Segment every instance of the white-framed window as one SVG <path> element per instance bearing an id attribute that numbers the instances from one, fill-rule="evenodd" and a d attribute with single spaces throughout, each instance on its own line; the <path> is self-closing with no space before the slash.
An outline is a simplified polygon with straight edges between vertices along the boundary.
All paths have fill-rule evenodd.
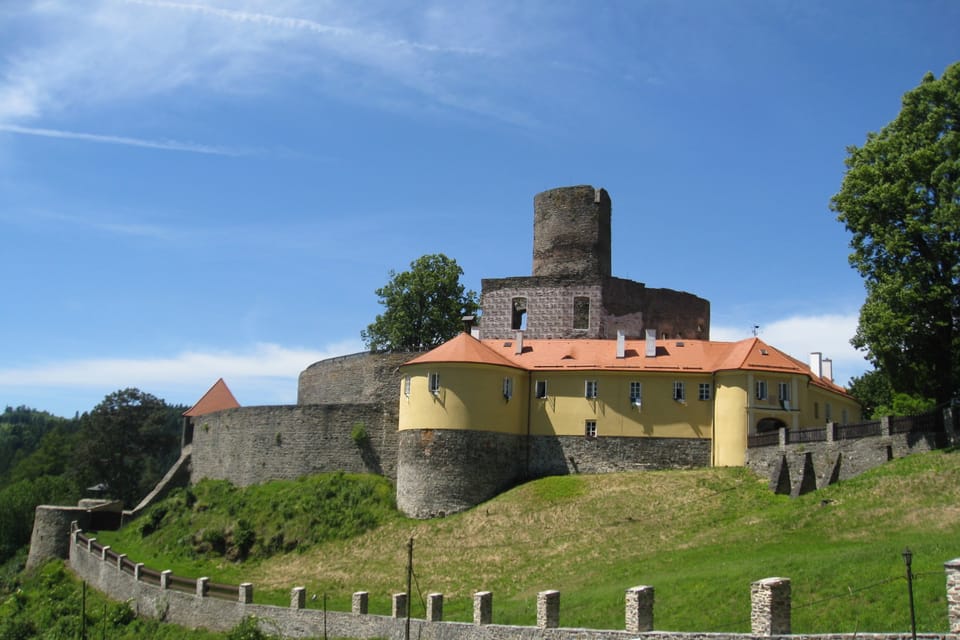
<path id="1" fill-rule="evenodd" d="M 598 381 L 594 380 L 586 380 L 585 383 L 585 397 L 589 399 L 593 399 L 597 398 L 598 394 Z"/>
<path id="2" fill-rule="evenodd" d="M 547 397 L 547 380 L 537 380 L 535 383 L 535 398 L 542 399 Z"/>
<path id="3" fill-rule="evenodd" d="M 766 400 L 768 397 L 767 382 L 763 380 L 758 380 L 755 384 L 755 393 L 756 399 L 761 400 Z"/>
<path id="4" fill-rule="evenodd" d="M 404 378 L 403 390 L 405 397 L 409 397 L 411 393 L 411 376 L 407 374 Z"/>
<path id="5" fill-rule="evenodd" d="M 597 437 L 597 427 L 596 420 L 585 420 L 585 436 L 592 439 Z"/>
<path id="6" fill-rule="evenodd" d="M 673 399 L 677 401 L 685 401 L 685 383 L 682 381 L 674 381 L 673 386 Z"/>
<path id="7" fill-rule="evenodd" d="M 642 402 L 642 384 L 638 381 L 632 381 L 630 384 L 630 394 L 629 396 L 631 405 L 639 407 Z"/>
<path id="8" fill-rule="evenodd" d="M 778 382 L 778 399 L 782 402 L 787 402 L 791 400 L 790 393 L 790 384 L 787 382 Z"/>
<path id="9" fill-rule="evenodd" d="M 703 401 L 707 401 L 711 399 L 711 383 L 699 383 L 698 388 L 698 400 Z"/>
<path id="10" fill-rule="evenodd" d="M 506 400 L 510 400 L 512 398 L 513 390 L 513 379 L 510 377 L 505 377 L 503 380 L 503 384 L 502 391 L 503 395 Z"/>
<path id="11" fill-rule="evenodd" d="M 431 372 L 429 375 L 429 392 L 435 395 L 438 395 L 440 390 L 440 378 L 439 373 L 435 372 Z"/>

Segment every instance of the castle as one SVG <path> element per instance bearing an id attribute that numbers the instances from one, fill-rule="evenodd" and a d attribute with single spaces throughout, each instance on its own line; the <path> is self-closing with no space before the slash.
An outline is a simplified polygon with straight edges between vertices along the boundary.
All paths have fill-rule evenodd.
<path id="1" fill-rule="evenodd" d="M 533 276 L 482 280 L 481 324 L 427 353 L 357 354 L 314 363 L 300 374 L 296 406 L 242 407 L 216 387 L 188 414 L 186 431 L 191 483 L 204 478 L 225 479 L 239 485 L 334 470 L 380 473 L 396 481 L 398 507 L 411 517 L 428 518 L 468 509 L 525 480 L 557 474 L 744 464 L 747 434 L 859 417 L 859 406 L 831 377 L 818 355 L 811 368 L 755 338 L 733 343 L 709 342 L 709 302 L 689 293 L 654 288 L 611 276 L 611 201 L 606 191 L 585 185 L 550 190 L 535 196 Z"/>

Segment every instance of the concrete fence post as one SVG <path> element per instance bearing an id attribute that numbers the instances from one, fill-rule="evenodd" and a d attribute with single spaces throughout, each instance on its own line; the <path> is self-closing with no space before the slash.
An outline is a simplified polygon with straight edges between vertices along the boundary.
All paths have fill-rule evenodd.
<path id="1" fill-rule="evenodd" d="M 206 597 L 208 590 L 209 577 L 199 577 L 196 582 L 196 596 L 200 598 Z"/>
<path id="2" fill-rule="evenodd" d="M 136 563 L 134 567 L 134 577 L 135 581 L 140 581 L 142 577 L 143 567 L 144 569 L 144 563 Z"/>
<path id="3" fill-rule="evenodd" d="M 98 539 L 94 538 L 88 538 L 87 545 L 87 551 L 92 553 L 93 549 L 93 545 L 96 540 Z"/>
<path id="4" fill-rule="evenodd" d="M 753 634 L 765 636 L 778 635 L 789 635 L 791 631 L 791 584 L 789 578 L 774 577 L 751 583 L 751 625 Z"/>
<path id="5" fill-rule="evenodd" d="M 407 602 L 408 597 L 406 593 L 394 593 L 392 599 L 392 618 L 402 618 L 406 616 L 408 603 Z"/>
<path id="6" fill-rule="evenodd" d="M 486 591 L 474 593 L 473 610 L 473 621 L 475 625 L 484 625 L 492 623 L 492 592 Z"/>
<path id="7" fill-rule="evenodd" d="M 352 593 L 352 605 L 351 610 L 353 614 L 364 615 L 368 613 L 369 593 L 365 591 L 360 591 Z"/>
<path id="8" fill-rule="evenodd" d="M 238 590 L 238 602 L 242 604 L 253 604 L 253 584 L 248 582 L 240 583 Z"/>
<path id="9" fill-rule="evenodd" d="M 71 547 L 78 545 L 78 535 L 80 534 L 80 530 L 78 528 L 74 528 L 71 532 Z M 76 524 L 76 521 L 73 521 L 72 526 Z"/>
<path id="10" fill-rule="evenodd" d="M 542 629 L 555 628 L 559 627 L 560 611 L 560 592 L 556 590 L 546 590 L 538 593 L 537 604 L 537 628 Z"/>
<path id="11" fill-rule="evenodd" d="M 106 545 L 101 548 L 101 560 L 104 561 L 107 559 L 107 555 L 108 551 L 112 548 L 110 547 L 112 546 Z"/>
<path id="12" fill-rule="evenodd" d="M 950 633 L 960 633 L 960 558 L 956 558 L 945 563 L 946 581 L 946 593 L 948 620 L 948 624 Z"/>
<path id="13" fill-rule="evenodd" d="M 172 574 L 172 570 L 163 570 L 160 575 L 160 589 L 169 589 L 170 585 L 170 577 Z"/>
<path id="14" fill-rule="evenodd" d="M 943 409 L 943 414 L 942 416 L 944 425 L 944 429 L 947 436 L 948 444 L 952 445 L 957 443 L 957 434 L 955 416 L 953 407 L 947 407 Z"/>
<path id="15" fill-rule="evenodd" d="M 625 618 L 626 616 L 625 631 L 633 633 L 639 633 L 653 631 L 654 587 L 645 585 L 631 588 L 626 591 Z"/>
<path id="16" fill-rule="evenodd" d="M 427 595 L 426 610 L 426 620 L 429 622 L 441 622 L 443 613 L 443 594 L 439 593 L 431 593 Z"/>
<path id="17" fill-rule="evenodd" d="M 301 586 L 295 587 L 291 590 L 290 608 L 299 610 L 305 608 L 306 600 L 306 588 Z"/>
<path id="18" fill-rule="evenodd" d="M 831 422 L 827 422 L 825 430 L 826 436 L 826 442 L 831 443 L 836 440 L 837 423 L 832 421 Z"/>
<path id="19" fill-rule="evenodd" d="M 116 566 L 118 571 L 122 571 L 123 561 L 127 558 L 127 554 L 119 554 L 117 560 L 117 564 Z"/>

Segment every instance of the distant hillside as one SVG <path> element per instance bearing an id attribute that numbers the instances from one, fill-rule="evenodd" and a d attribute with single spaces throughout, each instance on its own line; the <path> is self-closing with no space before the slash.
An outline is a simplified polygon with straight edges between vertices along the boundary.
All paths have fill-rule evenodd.
<path id="1" fill-rule="evenodd" d="M 918 627 L 925 632 L 947 631 L 942 562 L 960 555 L 960 453 L 934 452 L 900 459 L 855 479 L 793 500 L 769 493 L 763 480 L 740 468 L 555 477 L 525 484 L 469 512 L 439 520 L 415 521 L 381 512 L 378 525 L 354 537 L 297 546 L 295 551 L 239 564 L 214 553 L 201 557 L 187 545 L 166 556 L 152 541 L 182 525 L 152 516 L 158 531 L 147 531 L 150 514 L 120 533 L 102 533 L 99 538 L 146 564 L 236 583 L 249 580 L 257 585 L 257 601 L 286 604 L 291 586 L 306 585 L 309 593 L 327 596 L 330 609 L 348 610 L 352 591 L 370 591 L 372 612 L 388 613 L 390 594 L 405 589 L 406 541 L 415 538 L 415 614 L 427 592 L 443 592 L 445 619 L 471 620 L 473 591 L 494 591 L 494 620 L 499 623 L 534 624 L 536 592 L 549 588 L 562 591 L 562 625 L 607 628 L 622 627 L 624 589 L 645 583 L 656 587 L 656 629 L 697 631 L 749 631 L 749 583 L 766 577 L 783 576 L 793 579 L 794 633 L 901 631 L 909 628 L 902 549 L 913 549 Z M 309 484 L 275 483 L 292 488 L 268 498 L 262 489 L 229 490 L 239 494 L 227 504 L 242 505 L 244 493 L 260 491 L 258 513 L 246 509 L 243 517 L 255 532 L 275 528 L 289 517 L 327 519 L 322 503 L 305 494 Z M 328 498 L 341 518 L 349 519 L 350 504 L 331 494 Z M 190 509 L 201 512 L 211 508 L 198 499 Z M 177 511 L 169 504 L 157 506 L 167 514 Z"/>

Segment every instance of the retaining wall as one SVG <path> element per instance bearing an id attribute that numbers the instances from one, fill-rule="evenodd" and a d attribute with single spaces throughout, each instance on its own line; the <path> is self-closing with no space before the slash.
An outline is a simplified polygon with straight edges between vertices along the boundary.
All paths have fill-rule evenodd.
<path id="1" fill-rule="evenodd" d="M 608 437 L 589 439 L 579 436 L 520 436 L 491 432 L 423 429 L 400 431 L 397 485 L 397 507 L 410 517 L 433 518 L 469 509 L 526 480 L 552 475 L 576 473 L 599 473 L 676 468 L 706 467 L 710 465 L 711 439 L 642 438 Z"/>

